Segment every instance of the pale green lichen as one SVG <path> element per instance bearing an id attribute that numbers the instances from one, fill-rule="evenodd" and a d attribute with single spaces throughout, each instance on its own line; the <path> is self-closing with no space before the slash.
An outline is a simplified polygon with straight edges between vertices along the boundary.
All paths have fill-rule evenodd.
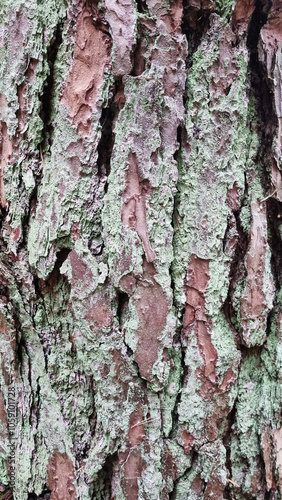
<path id="1" fill-rule="evenodd" d="M 148 179 L 152 188 L 152 194 L 147 198 L 146 209 L 147 231 L 151 246 L 156 256 L 154 264 L 157 272 L 156 279 L 171 302 L 172 298 L 169 268 L 173 258 L 171 243 L 173 231 L 170 223 L 173 206 L 173 197 L 177 175 L 176 165 L 173 159 L 175 144 L 171 148 L 167 148 L 162 156 L 159 151 L 161 144 L 160 124 L 166 111 L 161 94 L 161 81 L 162 73 L 160 69 L 154 75 L 154 80 L 150 71 L 142 77 L 126 77 L 125 82 L 125 92 L 126 102 L 118 117 L 115 127 L 116 140 L 111 165 L 108 191 L 106 195 L 102 218 L 104 231 L 103 231 L 111 277 L 118 287 L 120 276 L 115 272 L 116 266 L 120 267 L 119 258 L 121 250 L 130 257 L 128 271 L 139 275 L 144 252 L 143 245 L 135 231 L 124 226 L 122 221 L 121 214 L 123 201 L 120 195 L 125 190 L 129 152 L 134 152 L 137 158 L 139 174 L 141 179 Z M 164 342 L 165 346 L 171 347 L 173 331 L 176 325 L 173 313 L 166 320 L 167 325 L 160 340 Z M 132 327 L 126 321 L 125 325 L 126 333 L 125 338 L 128 345 L 134 350 L 133 346 L 137 344 L 137 324 L 131 319 Z M 163 371 L 162 355 L 160 350 L 159 358 L 153 370 L 157 377 L 164 382 L 169 375 Z M 151 156 L 157 152 L 158 169 Z M 130 137 L 126 144 L 123 139 L 125 135 Z M 128 315 L 134 319 L 131 310 Z"/>
<path id="2" fill-rule="evenodd" d="M 182 354 L 179 349 L 177 350 L 172 348 L 168 350 L 168 354 L 171 364 L 171 368 L 169 372 L 169 376 L 163 392 L 161 392 L 159 396 L 161 401 L 161 405 L 163 424 L 163 430 L 165 437 L 168 437 L 171 431 L 173 431 L 173 420 L 175 408 L 176 401 L 179 394 L 179 390 L 181 389 L 181 378 L 182 374 L 181 359 Z"/>
<path id="3" fill-rule="evenodd" d="M 250 355 L 243 361 L 240 372 L 238 390 L 238 401 L 236 405 L 236 413 L 235 428 L 237 437 L 232 437 L 231 450 L 232 477 L 242 488 L 243 494 L 250 494 L 253 476 L 259 473 L 260 467 L 259 463 L 261 451 L 261 437 L 265 427 L 270 429 L 269 441 L 274 430 L 281 427 L 281 417 L 280 413 L 281 401 L 281 387 L 280 383 L 281 373 L 281 354 L 280 341 L 277 337 L 277 330 L 280 326 L 277 322 L 281 299 L 278 294 L 276 310 L 272 316 L 270 333 L 263 349 L 261 355 L 255 354 Z M 242 499 L 240 495 L 236 498 Z"/>
<path id="4" fill-rule="evenodd" d="M 235 4 L 235 1 L 233 0 L 215 0 L 217 11 L 221 16 L 226 18 L 229 20 L 232 14 L 232 9 Z"/>

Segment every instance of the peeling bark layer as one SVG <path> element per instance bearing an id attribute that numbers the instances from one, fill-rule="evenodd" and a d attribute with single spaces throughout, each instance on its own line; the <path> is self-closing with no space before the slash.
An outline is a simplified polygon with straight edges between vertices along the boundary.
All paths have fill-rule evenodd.
<path id="1" fill-rule="evenodd" d="M 281 169 L 282 118 L 281 97 L 282 10 L 279 0 L 139 0 L 17 1 L 7 0 L 0 5 L 0 248 L 0 490 L 5 498 L 59 500 L 133 500 L 282 499 L 281 334 L 282 230 L 281 221 L 282 184 Z"/>

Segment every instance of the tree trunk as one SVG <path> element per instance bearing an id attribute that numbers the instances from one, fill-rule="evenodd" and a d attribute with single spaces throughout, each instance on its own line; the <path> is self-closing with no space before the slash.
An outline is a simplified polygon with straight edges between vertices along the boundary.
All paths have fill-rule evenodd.
<path id="1" fill-rule="evenodd" d="M 279 0 L 157 0 L 1 0 L 0 125 L 1 129 L 0 188 L 1 201 L 0 274 L 1 391 L 0 396 L 0 498 L 67 500 L 207 500 L 282 499 L 282 428 L 281 405 L 282 343 L 281 335 L 282 223 L 281 145 L 282 141 L 282 12 Z"/>

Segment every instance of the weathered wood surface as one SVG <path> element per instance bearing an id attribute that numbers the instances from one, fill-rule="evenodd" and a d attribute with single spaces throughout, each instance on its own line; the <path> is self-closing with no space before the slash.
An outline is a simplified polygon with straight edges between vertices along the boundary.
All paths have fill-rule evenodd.
<path id="1" fill-rule="evenodd" d="M 281 403 L 282 343 L 281 333 L 282 221 L 281 145 L 282 141 L 282 9 L 281 0 L 145 0 L 64 1 L 60 0 L 1 0 L 0 8 L 0 115 L 1 148 L 0 169 L 1 222 L 0 243 L 0 437 L 0 489 L 18 500 L 41 498 L 55 500 L 133 500 L 282 499 L 282 436 Z M 11 450 L 9 446 L 9 389 L 16 391 L 16 429 L 15 482 L 11 478 Z"/>

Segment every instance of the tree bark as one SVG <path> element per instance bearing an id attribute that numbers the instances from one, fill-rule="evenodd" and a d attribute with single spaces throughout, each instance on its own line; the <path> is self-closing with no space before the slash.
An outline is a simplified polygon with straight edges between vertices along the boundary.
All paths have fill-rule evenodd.
<path id="1" fill-rule="evenodd" d="M 60 500 L 114 500 L 282 499 L 282 430 L 281 407 L 282 347 L 281 331 L 282 217 L 281 147 L 282 141 L 282 12 L 280 0 L 68 0 L 2 0 L 0 7 L 0 121 L 1 143 L 0 174 L 1 218 L 0 247 L 0 353 L 0 482 L 1 498 Z"/>

